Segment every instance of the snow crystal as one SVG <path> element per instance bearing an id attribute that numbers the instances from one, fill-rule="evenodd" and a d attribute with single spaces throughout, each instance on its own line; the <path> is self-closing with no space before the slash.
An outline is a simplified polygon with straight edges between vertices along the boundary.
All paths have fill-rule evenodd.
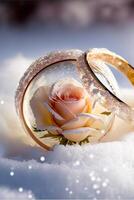
<path id="1" fill-rule="evenodd" d="M 10 176 L 14 176 L 14 172 L 12 170 L 10 173 Z"/>
<path id="2" fill-rule="evenodd" d="M 41 162 L 44 162 L 45 161 L 45 157 L 43 156 L 41 156 L 40 159 Z"/>
<path id="3" fill-rule="evenodd" d="M 21 186 L 18 190 L 19 192 L 23 192 L 23 188 Z"/>

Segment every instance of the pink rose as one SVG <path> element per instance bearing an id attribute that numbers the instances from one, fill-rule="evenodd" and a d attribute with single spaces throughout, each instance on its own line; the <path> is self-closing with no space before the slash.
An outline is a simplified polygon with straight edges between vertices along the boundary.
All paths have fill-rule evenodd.
<path id="1" fill-rule="evenodd" d="M 53 135 L 58 135 L 62 134 L 65 138 L 71 141 L 78 142 L 82 141 L 88 137 L 90 142 L 94 142 L 100 139 L 106 132 L 110 126 L 112 114 L 108 115 L 102 114 L 105 110 L 102 106 L 96 104 L 94 107 L 92 106 L 94 103 L 92 99 L 89 96 L 87 92 L 83 87 L 81 83 L 72 78 L 66 78 L 57 82 L 51 87 L 39 87 L 33 95 L 32 99 L 30 101 L 30 105 L 35 118 L 36 127 L 40 130 L 46 130 Z"/>

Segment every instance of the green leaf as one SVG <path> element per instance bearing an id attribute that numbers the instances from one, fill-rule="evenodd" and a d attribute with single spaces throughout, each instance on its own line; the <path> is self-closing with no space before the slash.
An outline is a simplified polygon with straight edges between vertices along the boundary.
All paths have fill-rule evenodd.
<path id="1" fill-rule="evenodd" d="M 88 143 L 89 143 L 89 142 L 88 138 L 91 136 L 86 136 L 88 137 L 83 140 L 79 142 L 77 142 L 71 141 L 67 139 L 62 135 L 61 134 L 59 135 L 54 135 L 50 132 L 46 130 L 41 130 L 37 129 L 36 125 L 35 123 L 32 127 L 34 132 L 37 132 L 41 134 L 42 133 L 45 131 L 47 131 L 47 133 L 42 136 L 40 136 L 41 139 L 44 138 L 58 139 L 59 140 L 59 144 L 66 145 L 72 145 L 77 144 L 82 145 Z M 108 115 L 112 113 L 110 112 L 103 112 L 105 113 L 100 113 L 103 114 Z"/>
<path id="2" fill-rule="evenodd" d="M 41 138 L 53 137 L 52 136 L 50 133 L 48 133 L 40 137 Z"/>
<path id="3" fill-rule="evenodd" d="M 106 112 L 103 112 L 100 114 L 109 115 L 112 113 L 108 111 L 104 111 Z"/>

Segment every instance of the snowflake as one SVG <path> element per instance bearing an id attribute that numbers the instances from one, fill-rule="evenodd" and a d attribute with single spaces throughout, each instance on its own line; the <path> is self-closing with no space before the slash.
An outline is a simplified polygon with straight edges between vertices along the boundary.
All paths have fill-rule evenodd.
<path id="1" fill-rule="evenodd" d="M 73 165 L 74 166 L 79 166 L 80 165 L 80 161 L 76 161 Z"/>
<path id="2" fill-rule="evenodd" d="M 10 176 L 14 176 L 14 172 L 12 170 L 10 173 Z"/>
<path id="3" fill-rule="evenodd" d="M 23 192 L 23 188 L 21 186 L 18 190 L 19 192 Z"/>
<path id="4" fill-rule="evenodd" d="M 40 159 L 41 162 L 44 162 L 45 161 L 45 157 L 43 156 L 41 156 Z"/>
<path id="5" fill-rule="evenodd" d="M 2 106 L 4 104 L 4 100 L 1 100 L 0 103 Z"/>

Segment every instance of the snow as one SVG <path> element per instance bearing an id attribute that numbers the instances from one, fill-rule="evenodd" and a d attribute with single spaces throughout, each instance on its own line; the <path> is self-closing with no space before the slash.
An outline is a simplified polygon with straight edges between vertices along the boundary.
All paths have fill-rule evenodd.
<path id="1" fill-rule="evenodd" d="M 14 199 L 12 200 L 16 199 L 20 199 L 24 200 L 25 199 L 26 200 L 31 199 L 35 199 L 34 195 L 30 192 L 25 192 L 21 193 L 16 190 L 12 190 L 8 188 L 0 187 L 0 199 Z"/>
<path id="2" fill-rule="evenodd" d="M 134 192 L 133 188 L 134 184 L 134 128 L 129 125 L 125 124 L 125 122 L 118 121 L 118 127 L 112 131 L 111 135 L 106 138 L 104 143 L 96 144 L 92 145 L 88 144 L 81 146 L 78 145 L 74 146 L 56 146 L 53 151 L 48 152 L 35 145 L 31 138 L 26 135 L 20 125 L 15 112 L 13 102 L 13 95 L 18 81 L 26 67 L 30 64 L 32 59 L 28 59 L 21 55 L 20 55 L 13 58 L 0 65 L 3 65 L 0 76 L 0 82 L 3 86 L 0 92 L 0 100 L 4 101 L 4 104 L 0 104 L 0 183 L 0 199 L 70 199 L 74 198 L 81 199 L 134 199 Z M 124 136 L 124 131 L 129 131 L 130 133 Z"/>
<path id="3" fill-rule="evenodd" d="M 35 147 L 31 147 L 23 144 L 23 149 L 28 148 L 29 150 L 24 154 L 24 150 L 18 155 L 17 151 L 15 156 L 11 156 L 7 158 L 3 155 L 0 159 L 0 185 L 6 189 L 11 188 L 11 189 L 20 191 L 18 188 L 24 188 L 20 192 L 25 193 L 30 190 L 36 198 L 58 198 L 95 198 L 105 199 L 109 197 L 109 199 L 119 199 L 117 198 L 126 199 L 133 198 L 134 196 L 133 184 L 134 184 L 134 134 L 129 134 L 131 135 L 121 141 L 102 143 L 94 145 L 74 146 L 59 146 L 55 147 L 54 151 L 46 152 L 42 150 Z M 41 155 L 45 156 L 45 160 L 43 163 L 39 160 Z M 12 167 L 15 175 L 10 177 L 10 171 Z M 35 149 L 39 153 L 33 156 Z M 91 152 L 95 156 L 91 159 Z M 28 169 L 30 165 L 32 168 Z M 25 154 L 29 154 L 25 156 Z"/>

